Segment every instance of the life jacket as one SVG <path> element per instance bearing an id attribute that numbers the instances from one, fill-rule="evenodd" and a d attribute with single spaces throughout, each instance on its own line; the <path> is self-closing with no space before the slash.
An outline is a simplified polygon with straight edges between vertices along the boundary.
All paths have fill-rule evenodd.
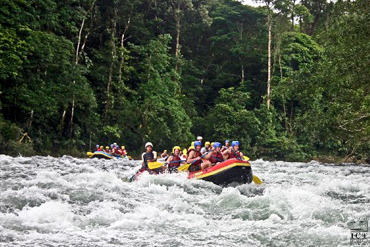
<path id="1" fill-rule="evenodd" d="M 109 154 L 109 153 L 112 151 L 108 149 L 107 151 L 106 149 L 103 151 Z"/>
<path id="2" fill-rule="evenodd" d="M 99 148 L 95 151 L 105 151 Z"/>
<path id="3" fill-rule="evenodd" d="M 148 168 L 148 162 L 149 160 L 153 160 L 155 156 L 154 152 L 153 151 L 151 152 L 148 153 L 148 152 L 143 153 L 142 158 L 144 162 L 145 167 Z"/>
<path id="4" fill-rule="evenodd" d="M 223 146 L 220 151 L 222 152 L 229 148 L 230 146 L 229 147 Z"/>
<path id="5" fill-rule="evenodd" d="M 237 159 L 241 159 L 240 155 L 240 151 L 237 151 L 231 150 L 230 155 L 229 153 L 228 159 L 236 158 Z"/>
<path id="6" fill-rule="evenodd" d="M 120 149 L 115 149 L 115 153 L 119 155 L 122 155 L 122 150 Z"/>
<path id="7" fill-rule="evenodd" d="M 198 160 L 196 161 L 192 164 L 190 165 L 188 169 L 192 172 L 192 171 L 196 171 L 201 169 L 200 165 L 202 162 L 202 160 Z M 191 149 L 190 151 L 189 149 L 188 155 L 188 159 L 190 156 L 190 152 L 194 151 L 195 153 L 196 151 L 195 157 L 201 157 L 202 155 L 200 151 L 197 151 L 193 149 Z"/>
<path id="8" fill-rule="evenodd" d="M 169 163 L 168 167 L 170 168 L 175 167 L 177 167 L 175 168 L 179 167 L 182 159 L 181 158 L 179 155 L 173 155 L 173 160 L 170 162 Z"/>
<path id="9" fill-rule="evenodd" d="M 223 157 L 221 152 L 219 152 L 213 151 L 211 154 L 211 155 L 210 159 L 209 159 L 212 164 L 224 161 Z"/>

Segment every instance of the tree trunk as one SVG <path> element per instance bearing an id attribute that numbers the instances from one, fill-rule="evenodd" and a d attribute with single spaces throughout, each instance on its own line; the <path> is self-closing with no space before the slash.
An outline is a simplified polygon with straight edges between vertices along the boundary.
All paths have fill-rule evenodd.
<path id="1" fill-rule="evenodd" d="M 180 32 L 181 24 L 180 7 L 180 1 L 178 2 L 177 11 L 177 15 L 175 12 L 176 26 L 176 33 L 177 31 L 176 38 L 176 48 L 175 52 L 176 64 L 175 69 L 176 73 L 178 71 L 178 67 L 180 50 Z"/>
<path id="2" fill-rule="evenodd" d="M 121 58 L 119 70 L 119 76 L 118 80 L 120 84 L 122 81 L 122 74 L 123 74 L 122 70 L 124 63 L 124 53 L 123 49 L 124 47 L 125 35 L 130 26 L 131 20 L 131 15 L 128 20 L 124 30 L 121 36 L 121 40 L 120 44 L 121 48 Z"/>
<path id="3" fill-rule="evenodd" d="M 241 68 L 241 84 L 244 84 L 245 78 L 244 66 L 242 63 Z"/>
<path id="4" fill-rule="evenodd" d="M 78 36 L 78 42 L 76 47 L 75 60 L 75 65 L 77 66 L 78 64 L 80 48 L 82 33 L 85 23 L 85 18 L 84 18 L 81 25 Z M 72 135 L 73 129 L 73 122 L 75 107 L 75 95 L 73 91 L 72 101 L 71 116 L 69 126 L 70 124 L 70 135 Z M 74 79 L 73 81 L 73 85 L 75 85 L 76 81 Z M 63 118 L 62 119 L 64 122 Z M 65 113 L 64 114 L 65 116 Z"/>
<path id="5" fill-rule="evenodd" d="M 112 48 L 111 54 L 112 54 L 111 62 L 109 70 L 108 78 L 107 89 L 106 95 L 107 95 L 105 108 L 105 112 L 104 114 L 106 119 L 108 117 L 108 113 L 110 108 L 111 88 L 113 77 L 113 73 L 114 65 L 116 54 L 116 46 L 115 41 L 116 27 L 117 21 L 116 23 L 117 13 L 117 8 L 115 11 L 115 14 L 112 20 L 111 38 L 110 43 L 110 44 Z"/>
<path id="6" fill-rule="evenodd" d="M 269 8 L 268 21 L 268 72 L 267 89 L 267 108 L 270 109 L 270 103 L 271 99 L 270 99 L 271 81 L 271 36 L 272 22 L 271 11 Z"/>

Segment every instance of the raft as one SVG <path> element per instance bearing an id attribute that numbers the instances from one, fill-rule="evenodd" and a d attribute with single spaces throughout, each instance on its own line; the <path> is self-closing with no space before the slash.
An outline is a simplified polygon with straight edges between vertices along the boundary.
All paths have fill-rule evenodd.
<path id="1" fill-rule="evenodd" d="M 211 182 L 221 186 L 226 186 L 232 184 L 250 184 L 253 180 L 253 175 L 250 163 L 248 161 L 235 159 L 232 159 L 225 161 L 205 170 L 197 171 L 193 172 L 189 172 L 188 179 L 200 179 Z M 129 179 L 131 181 L 138 180 L 139 176 L 145 171 L 139 171 Z"/>
<path id="2" fill-rule="evenodd" d="M 108 159 L 115 159 L 117 158 L 103 151 L 96 151 L 92 154 L 91 154 L 89 158 L 93 158 Z"/>
<path id="3" fill-rule="evenodd" d="M 103 151 L 95 151 L 94 153 L 90 152 L 87 152 L 87 156 L 90 158 L 94 158 L 107 159 L 114 159 L 129 160 L 133 160 L 131 156 L 127 156 L 127 155 L 123 157 L 118 155 L 112 156 L 112 155 L 107 153 Z"/>
<path id="4" fill-rule="evenodd" d="M 250 163 L 247 161 L 235 159 L 232 159 L 225 161 L 205 170 L 200 171 L 190 172 L 188 178 L 190 179 L 194 178 L 197 179 L 201 179 L 207 181 L 212 182 L 218 185 L 225 186 L 233 183 L 240 184 L 250 184 L 253 180 L 253 175 Z"/>

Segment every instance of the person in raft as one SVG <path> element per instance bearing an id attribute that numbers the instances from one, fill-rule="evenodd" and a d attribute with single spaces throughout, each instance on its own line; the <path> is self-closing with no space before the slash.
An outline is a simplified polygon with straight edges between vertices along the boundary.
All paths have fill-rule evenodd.
<path id="1" fill-rule="evenodd" d="M 228 149 L 230 148 L 230 142 L 231 141 L 227 140 L 226 139 L 225 144 L 221 149 L 221 152 L 223 152 Z"/>
<path id="2" fill-rule="evenodd" d="M 206 143 L 205 141 L 205 148 L 204 146 L 201 150 L 202 155 L 203 154 L 211 150 L 211 144 L 208 140 Z"/>
<path id="3" fill-rule="evenodd" d="M 147 142 L 145 145 L 146 153 L 145 151 L 142 155 L 142 168 L 140 169 L 141 171 L 148 170 L 151 174 L 155 173 L 159 173 L 158 167 L 158 169 L 150 170 L 148 167 L 148 163 L 157 161 L 157 152 L 155 151 L 153 151 L 153 145 L 151 142 Z"/>
<path id="4" fill-rule="evenodd" d="M 194 148 L 189 148 L 188 153 L 187 163 L 192 165 L 190 165 L 188 170 L 191 172 L 201 170 L 201 164 L 202 162 L 201 157 L 202 155 L 200 151 L 201 151 L 202 143 L 199 141 L 195 141 L 194 144 Z"/>
<path id="5" fill-rule="evenodd" d="M 219 163 L 224 161 L 226 157 L 222 154 L 221 149 L 221 143 L 217 142 L 215 142 L 213 146 L 214 150 L 210 152 L 204 156 L 205 161 L 202 164 L 202 169 L 206 169 L 215 165 Z"/>
<path id="6" fill-rule="evenodd" d="M 109 146 L 106 146 L 104 152 L 108 154 L 110 154 L 110 151 Z"/>
<path id="7" fill-rule="evenodd" d="M 172 151 L 172 153 L 167 160 L 168 166 L 168 170 L 170 173 L 177 172 L 177 168 L 182 164 L 185 163 L 181 156 L 181 149 L 179 146 L 175 146 Z"/>
<path id="8" fill-rule="evenodd" d="M 161 153 L 161 158 L 162 158 L 166 161 L 167 160 L 169 156 L 167 152 L 167 150 L 164 150 L 162 154 Z"/>
<path id="9" fill-rule="evenodd" d="M 237 158 L 235 159 L 243 160 L 243 153 L 239 151 L 239 147 L 240 145 L 239 141 L 233 141 L 232 144 L 233 145 L 226 150 L 221 153 L 228 159 L 232 159 Z"/>

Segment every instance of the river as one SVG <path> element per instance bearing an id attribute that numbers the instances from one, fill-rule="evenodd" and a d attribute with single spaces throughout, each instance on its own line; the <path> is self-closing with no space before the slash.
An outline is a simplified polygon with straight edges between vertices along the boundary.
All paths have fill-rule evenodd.
<path id="1" fill-rule="evenodd" d="M 259 160 L 251 162 L 254 174 L 263 180 L 264 184 L 259 186 L 252 184 L 223 188 L 206 181 L 188 180 L 184 173 L 153 176 L 145 174 L 137 181 L 131 183 L 126 181 L 140 166 L 138 161 L 80 159 L 67 156 L 59 158 L 37 156 L 33 157 L 11 157 L 0 154 L 0 246 L 141 246 L 209 246 L 213 247 L 242 246 L 350 246 L 351 226 L 364 219 L 370 219 L 370 165 L 326 165 L 315 162 L 306 163 L 270 162 Z M 367 235 L 368 246 L 370 235 Z"/>

